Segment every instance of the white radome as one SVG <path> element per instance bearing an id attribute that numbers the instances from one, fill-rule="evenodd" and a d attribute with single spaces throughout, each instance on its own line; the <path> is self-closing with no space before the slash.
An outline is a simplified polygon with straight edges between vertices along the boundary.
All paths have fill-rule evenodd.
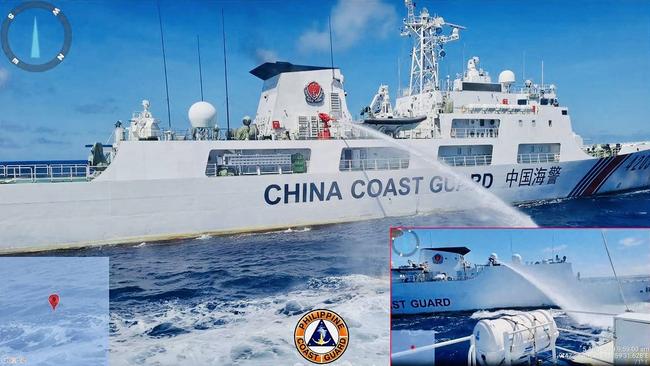
<path id="1" fill-rule="evenodd" d="M 499 74 L 498 81 L 501 84 L 512 84 L 516 81 L 514 72 L 510 70 L 504 70 Z"/>
<path id="2" fill-rule="evenodd" d="M 215 107 L 211 104 L 204 101 L 200 101 L 193 104 L 189 109 L 188 113 L 188 117 L 193 128 L 211 128 L 215 126 L 215 117 L 217 112 Z"/>

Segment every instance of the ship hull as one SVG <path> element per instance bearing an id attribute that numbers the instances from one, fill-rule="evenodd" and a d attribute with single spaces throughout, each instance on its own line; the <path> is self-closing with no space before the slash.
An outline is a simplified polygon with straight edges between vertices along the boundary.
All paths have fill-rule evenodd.
<path id="1" fill-rule="evenodd" d="M 96 179 L 90 182 L 34 183 L 0 185 L 0 249 L 2 253 L 160 240 L 201 235 L 259 231 L 447 211 L 480 209 L 487 199 L 478 194 L 469 194 L 466 184 L 444 169 L 414 167 L 409 169 L 376 171 L 337 171 L 333 173 L 314 173 L 276 175 L 145 179 Z M 602 194 L 645 188 L 650 186 L 650 151 L 643 151 L 611 158 L 534 164 L 510 164 L 451 168 L 455 174 L 476 182 L 507 203 L 515 203 Z"/>
<path id="2" fill-rule="evenodd" d="M 617 284 L 613 278 L 594 281 L 587 279 L 579 280 L 573 275 L 570 263 L 553 263 L 527 266 L 529 272 L 536 278 L 543 278 L 545 283 L 540 289 L 505 266 L 497 266 L 487 267 L 475 277 L 467 280 L 453 281 L 409 282 L 394 282 L 391 288 L 391 314 L 398 315 L 421 314 L 514 308 L 532 308 L 566 306 L 570 304 L 586 309 L 592 304 L 603 304 L 610 305 L 623 304 Z M 650 277 L 641 277 L 622 280 L 622 289 L 627 302 L 650 302 Z M 541 289 L 552 293 L 550 298 Z M 568 303 L 557 304 L 560 300 Z"/>

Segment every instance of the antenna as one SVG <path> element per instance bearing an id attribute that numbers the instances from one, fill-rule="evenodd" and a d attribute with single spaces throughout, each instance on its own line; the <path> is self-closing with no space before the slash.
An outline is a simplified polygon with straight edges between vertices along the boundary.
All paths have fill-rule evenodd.
<path id="1" fill-rule="evenodd" d="M 606 252 L 608 256 L 610 264 L 611 267 L 616 281 L 618 285 L 620 295 L 625 306 L 627 312 L 631 312 L 631 311 L 628 306 L 625 298 L 623 292 L 621 284 L 617 276 L 611 257 L 608 247 L 607 241 L 606 239 L 604 230 L 601 230 L 601 233 Z"/>
<path id="2" fill-rule="evenodd" d="M 200 47 L 200 38 L 198 34 L 197 37 L 197 47 L 198 61 L 199 75 L 200 83 L 201 101 L 204 101 L 203 85 L 202 72 L 201 56 Z"/>
<path id="3" fill-rule="evenodd" d="M 166 99 L 167 105 L 168 123 L 168 127 L 171 131 L 171 120 L 170 103 L 169 94 L 168 79 L 166 58 L 164 36 L 162 22 L 160 5 L 160 1 L 157 1 L 157 5 L 159 25 L 160 29 L 161 43 L 163 60 L 165 83 Z"/>
<path id="4" fill-rule="evenodd" d="M 542 59 L 541 64 L 541 86 L 543 89 L 544 85 L 544 62 Z"/>
<path id="5" fill-rule="evenodd" d="M 398 96 L 401 95 L 401 67 L 400 58 L 398 55 L 397 60 L 397 69 L 398 87 Z"/>
<path id="6" fill-rule="evenodd" d="M 525 83 L 526 77 L 525 78 L 526 71 L 526 54 L 525 50 L 523 51 L 522 52 L 522 62 L 523 66 L 522 75 L 522 79 Z"/>
<path id="7" fill-rule="evenodd" d="M 448 43 L 460 39 L 459 32 L 465 27 L 447 22 L 441 17 L 431 16 L 426 9 L 422 9 L 419 16 L 415 16 L 415 4 L 410 0 L 405 0 L 408 16 L 404 20 L 401 35 L 412 37 L 413 43 L 411 54 L 411 65 L 409 87 L 411 96 L 439 89 L 440 84 L 439 75 L 439 63 L 446 54 L 443 46 Z M 445 27 L 452 31 L 448 34 L 444 34 Z"/>
<path id="8" fill-rule="evenodd" d="M 334 68 L 333 51 L 332 34 L 331 20 L 331 17 L 332 16 L 328 17 L 329 36 L 330 50 L 330 57 L 332 73 L 332 78 L 334 81 L 335 77 Z"/>
<path id="9" fill-rule="evenodd" d="M 551 256 L 554 257 L 555 253 L 555 234 L 556 233 L 552 232 L 552 239 L 551 252 Z"/>
<path id="10" fill-rule="evenodd" d="M 227 125 L 226 140 L 230 140 L 230 124 L 229 105 L 228 82 L 227 64 L 226 51 L 226 40 L 225 29 L 224 12 L 222 7 L 221 11 L 222 25 L 223 52 L 224 56 L 224 76 L 225 82 L 226 104 L 226 115 Z"/>

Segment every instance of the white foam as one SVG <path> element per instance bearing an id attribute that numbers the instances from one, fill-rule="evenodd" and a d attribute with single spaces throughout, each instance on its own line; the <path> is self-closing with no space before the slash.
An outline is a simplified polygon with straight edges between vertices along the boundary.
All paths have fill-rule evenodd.
<path id="1" fill-rule="evenodd" d="M 115 331 L 111 336 L 111 363 L 116 365 L 137 364 L 171 365 L 188 364 L 249 365 L 272 364 L 295 365 L 312 365 L 299 355 L 293 343 L 293 334 L 297 320 L 310 309 L 323 308 L 333 310 L 342 316 L 350 329 L 350 344 L 346 352 L 336 365 L 384 365 L 388 363 L 389 333 L 388 279 L 356 275 L 339 277 L 328 277 L 321 280 L 311 280 L 306 289 L 262 298 L 246 300 L 230 304 L 220 304 L 212 310 L 210 303 L 202 303 L 197 306 L 191 306 L 176 302 L 168 302 L 133 316 L 112 314 L 112 321 Z M 168 323 L 191 332 L 167 338 L 154 338 L 146 335 L 152 328 L 163 323 Z M 207 326 L 207 330 L 195 330 L 195 326 Z"/>
<path id="2" fill-rule="evenodd" d="M 500 310 L 490 311 L 486 310 L 482 310 L 474 312 L 470 317 L 472 319 L 477 319 L 479 320 L 489 318 L 494 318 L 506 315 L 516 315 L 521 313 L 521 311 L 517 310 L 505 309 Z"/>
<path id="3" fill-rule="evenodd" d="M 285 233 L 300 232 L 307 232 L 311 231 L 311 228 L 309 227 L 304 227 L 297 229 L 289 228 L 284 231 Z"/>

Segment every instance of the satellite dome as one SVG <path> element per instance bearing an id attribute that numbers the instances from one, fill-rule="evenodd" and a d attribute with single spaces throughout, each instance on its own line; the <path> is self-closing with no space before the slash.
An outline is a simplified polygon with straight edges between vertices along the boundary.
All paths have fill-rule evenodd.
<path id="1" fill-rule="evenodd" d="M 189 109 L 188 113 L 188 117 L 193 128 L 211 128 L 215 126 L 215 122 L 214 120 L 217 112 L 215 107 L 209 103 L 204 101 L 200 101 L 193 104 Z"/>
<path id="2" fill-rule="evenodd" d="M 498 82 L 501 84 L 511 84 L 515 82 L 515 75 L 513 71 L 509 70 L 504 70 L 499 74 L 498 78 Z"/>
<path id="3" fill-rule="evenodd" d="M 520 254 L 516 253 L 512 255 L 512 262 L 516 264 L 521 264 L 522 262 L 522 256 Z"/>

